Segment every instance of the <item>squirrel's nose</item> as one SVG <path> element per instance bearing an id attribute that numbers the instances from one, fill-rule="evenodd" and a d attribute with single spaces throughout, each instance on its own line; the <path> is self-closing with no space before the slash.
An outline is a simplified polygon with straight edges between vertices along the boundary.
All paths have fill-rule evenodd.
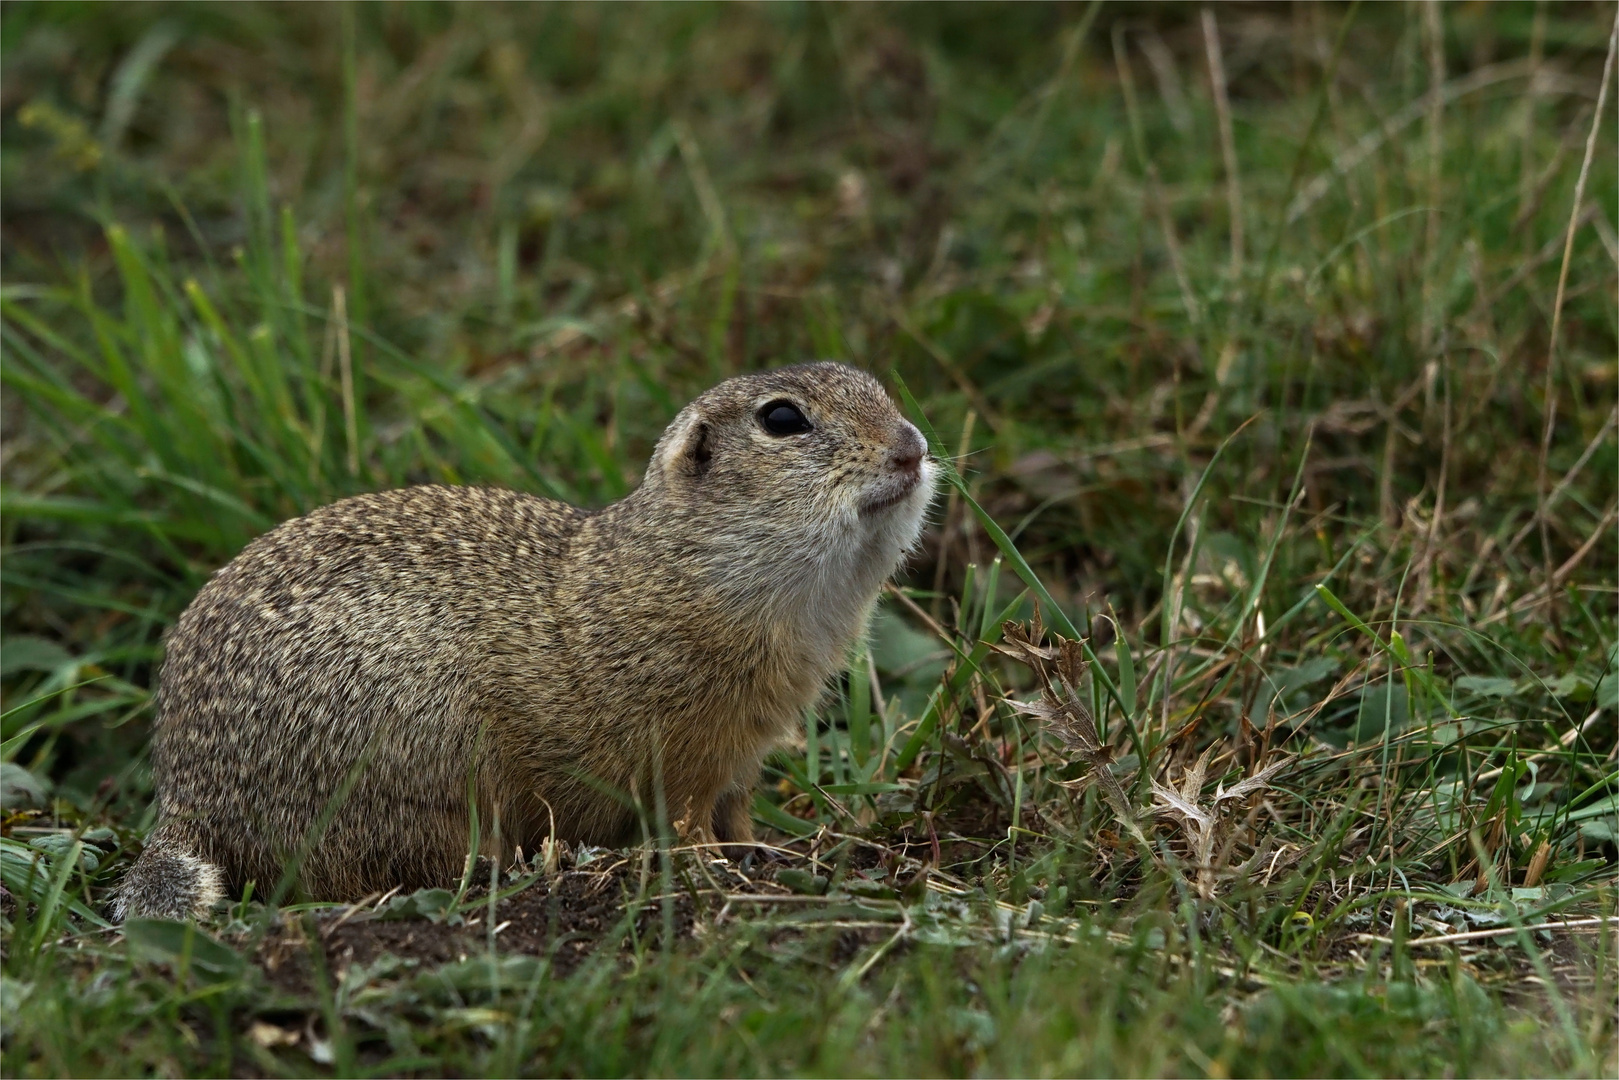
<path id="1" fill-rule="evenodd" d="M 902 426 L 897 435 L 890 457 L 891 464 L 900 471 L 913 474 L 919 471 L 920 465 L 926 450 L 925 442 L 918 429 L 908 422 L 902 422 Z"/>

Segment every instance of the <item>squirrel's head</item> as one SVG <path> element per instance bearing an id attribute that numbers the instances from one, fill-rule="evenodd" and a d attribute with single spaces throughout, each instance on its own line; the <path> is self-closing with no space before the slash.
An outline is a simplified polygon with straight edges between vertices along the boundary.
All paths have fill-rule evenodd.
<path id="1" fill-rule="evenodd" d="M 695 527 L 676 530 L 740 571 L 745 567 L 778 575 L 775 581 L 758 580 L 760 590 L 798 599 L 832 600 L 830 593 L 856 594 L 863 605 L 917 541 L 938 475 L 919 429 L 902 417 L 881 385 L 871 375 L 842 364 L 823 361 L 729 379 L 696 398 L 675 418 L 657 444 L 643 487 L 659 503 L 659 518 Z"/>

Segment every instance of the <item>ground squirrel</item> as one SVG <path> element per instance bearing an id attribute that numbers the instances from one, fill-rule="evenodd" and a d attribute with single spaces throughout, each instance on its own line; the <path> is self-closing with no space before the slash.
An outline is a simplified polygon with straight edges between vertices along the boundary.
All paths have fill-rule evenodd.
<path id="1" fill-rule="evenodd" d="M 534 849 L 547 837 L 603 845 L 640 837 L 635 798 L 649 808 L 660 785 L 668 815 L 691 835 L 727 842 L 751 841 L 750 803 L 761 760 L 814 702 L 864 628 L 878 590 L 917 541 L 936 478 L 924 441 L 871 376 L 841 364 L 815 363 L 729 379 L 682 409 L 658 441 L 641 486 L 621 501 L 595 512 L 509 490 L 431 485 L 349 498 L 285 523 L 255 540 L 205 585 L 171 630 L 160 678 L 152 755 L 159 823 L 114 897 L 117 916 L 185 918 L 251 880 L 264 893 L 292 862 L 309 897 L 350 900 L 376 890 L 450 884 L 462 873 L 470 840 L 469 791 L 477 804 L 485 854 Z"/>

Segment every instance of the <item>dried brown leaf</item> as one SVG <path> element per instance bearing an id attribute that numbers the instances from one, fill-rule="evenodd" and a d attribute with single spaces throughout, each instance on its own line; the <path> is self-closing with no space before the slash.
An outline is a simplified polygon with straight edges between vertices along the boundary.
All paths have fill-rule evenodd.
<path id="1" fill-rule="evenodd" d="M 1218 787 L 1213 800 L 1217 804 L 1224 801 L 1242 798 L 1261 790 L 1268 788 L 1270 779 L 1291 764 L 1294 759 L 1290 757 L 1283 757 L 1264 767 L 1258 772 L 1244 779 L 1229 789 Z"/>
<path id="2" fill-rule="evenodd" d="M 1211 815 L 1172 787 L 1153 780 L 1152 790 L 1156 805 L 1153 811 L 1160 815 L 1177 814 L 1187 821 L 1204 826 L 1212 825 L 1214 820 Z"/>

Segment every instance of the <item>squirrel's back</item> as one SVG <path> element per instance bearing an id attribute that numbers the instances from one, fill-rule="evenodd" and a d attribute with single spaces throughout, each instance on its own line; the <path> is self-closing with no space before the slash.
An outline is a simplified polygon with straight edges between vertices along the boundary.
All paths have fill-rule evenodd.
<path id="1" fill-rule="evenodd" d="M 475 700 L 499 650 L 520 641 L 525 652 L 556 645 L 556 612 L 531 600 L 554 591 L 558 566 L 585 512 L 549 500 L 498 489 L 427 486 L 348 498 L 286 523 L 255 540 L 203 588 L 169 635 L 160 683 L 152 762 L 162 818 L 201 840 L 199 855 L 228 867 L 231 884 L 275 882 L 287 859 L 301 856 L 305 882 L 343 893 L 348 881 L 390 876 L 405 882 L 439 882 L 459 865 L 416 865 L 410 836 L 396 848 L 405 861 L 356 858 L 373 844 L 313 842 L 323 816 L 327 831 L 466 832 L 466 773 L 480 735 Z M 363 808 L 363 814 L 336 813 L 340 806 Z"/>

